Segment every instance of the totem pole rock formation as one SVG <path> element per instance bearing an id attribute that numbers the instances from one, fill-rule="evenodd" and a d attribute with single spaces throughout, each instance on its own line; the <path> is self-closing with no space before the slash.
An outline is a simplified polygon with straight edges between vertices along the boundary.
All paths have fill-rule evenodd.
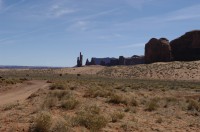
<path id="1" fill-rule="evenodd" d="M 77 57 L 77 67 L 82 67 L 83 57 L 83 56 L 80 51 L 80 55 L 81 56 Z"/>

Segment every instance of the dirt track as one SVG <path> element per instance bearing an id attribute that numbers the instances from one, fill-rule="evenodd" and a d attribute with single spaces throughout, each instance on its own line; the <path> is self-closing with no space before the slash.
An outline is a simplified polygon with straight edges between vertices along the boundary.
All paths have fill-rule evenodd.
<path id="1" fill-rule="evenodd" d="M 35 81 L 28 81 L 24 83 L 15 85 L 16 86 L 12 86 L 9 90 L 5 91 L 1 91 L 0 94 L 0 105 L 4 105 L 10 103 L 12 103 L 18 101 L 22 101 L 26 99 L 28 97 L 33 93 L 37 91 L 38 89 L 42 89 L 47 88 L 49 84 L 46 83 L 46 81 L 39 81 L 33 80 Z"/>

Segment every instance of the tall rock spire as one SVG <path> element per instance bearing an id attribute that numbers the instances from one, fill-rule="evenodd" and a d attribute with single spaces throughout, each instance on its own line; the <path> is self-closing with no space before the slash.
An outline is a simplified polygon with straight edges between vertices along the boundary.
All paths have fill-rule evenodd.
<path id="1" fill-rule="evenodd" d="M 80 55 L 81 56 L 77 57 L 77 67 L 82 67 L 83 57 L 83 56 L 80 51 Z"/>

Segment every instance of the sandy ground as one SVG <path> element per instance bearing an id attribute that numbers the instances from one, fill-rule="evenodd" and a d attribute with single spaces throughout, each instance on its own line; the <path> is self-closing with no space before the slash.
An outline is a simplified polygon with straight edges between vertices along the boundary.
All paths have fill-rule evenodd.
<path id="1" fill-rule="evenodd" d="M 20 84 L 15 85 L 11 87 L 7 90 L 4 91 L 0 91 L 0 106 L 3 105 L 10 103 L 22 101 L 24 100 L 39 89 L 43 89 L 47 87 L 49 85 L 44 81 L 40 81 L 36 80 L 38 81 L 30 81 Z"/>
<path id="2" fill-rule="evenodd" d="M 65 73 L 70 74 L 89 74 L 87 75 L 97 74 L 97 73 L 105 68 L 104 66 L 84 66 L 86 67 L 81 67 L 71 68 L 67 68 L 56 70 L 56 72 L 62 74 L 67 74 Z"/>
<path id="3" fill-rule="evenodd" d="M 174 62 L 172 63 L 157 63 L 148 65 L 126 66 L 105 67 L 99 66 L 93 66 L 77 68 L 69 68 L 52 70 L 52 75 L 41 70 L 41 72 L 35 71 L 17 72 L 22 77 L 28 73 L 30 78 L 37 73 L 39 77 L 46 76 L 48 79 L 54 75 L 53 81 L 66 86 L 66 90 L 50 90 L 46 81 L 37 80 L 27 81 L 21 84 L 14 84 L 7 87 L 2 86 L 0 93 L 0 132 L 25 131 L 29 131 L 29 127 L 34 124 L 34 120 L 41 111 L 45 111 L 52 115 L 52 119 L 64 120 L 74 132 L 79 131 L 90 131 L 82 126 L 71 126 L 70 123 L 73 123 L 72 118 L 85 107 L 89 107 L 91 105 L 97 105 L 100 110 L 100 114 L 106 117 L 108 121 L 107 125 L 101 130 L 107 132 L 113 132 L 138 131 L 142 132 L 151 131 L 169 131 L 186 132 L 199 131 L 200 127 L 200 111 L 192 110 L 188 109 L 189 104 L 187 100 L 193 100 L 200 106 L 200 102 L 199 85 L 194 85 L 197 87 L 186 87 L 191 85 L 186 83 L 176 84 L 171 88 L 171 82 L 167 83 L 157 81 L 153 83 L 147 81 L 143 81 L 128 79 L 121 80 L 118 78 L 136 78 L 163 79 L 175 75 L 177 79 L 186 78 L 189 80 L 198 77 L 200 69 L 199 62 L 182 63 L 178 62 Z M 59 100 L 58 97 L 51 96 L 47 96 L 51 93 L 64 93 L 66 92 L 80 102 L 77 107 L 71 110 L 66 110 L 61 107 L 62 102 L 68 100 L 65 98 Z M 137 101 L 137 106 L 128 105 L 121 103 L 117 104 L 108 102 L 112 96 L 116 94 L 128 101 L 133 98 Z M 145 110 L 153 99 L 158 101 L 156 110 L 152 111 Z M 116 122 L 112 122 L 111 116 L 117 112 L 123 113 L 124 117 Z M 84 76 L 77 78 L 76 74 L 96 74 L 101 76 L 112 77 L 110 78 L 99 78 L 92 76 Z M 65 76 L 59 76 L 59 74 L 66 74 Z M 68 75 L 67 74 L 75 74 L 74 76 Z M 52 105 L 51 108 L 47 106 Z"/>
<path id="4" fill-rule="evenodd" d="M 180 80 L 199 81 L 200 79 L 200 61 L 194 61 L 190 62 L 169 62 L 167 63 L 161 62 L 150 64 L 145 64 L 129 66 L 113 66 L 109 67 L 99 66 L 86 66 L 78 68 L 77 67 L 60 69 L 55 70 L 56 73 L 61 74 L 81 74 L 96 75 L 110 77 L 121 78 L 140 79 L 152 79 L 171 80 Z"/>
<path id="5" fill-rule="evenodd" d="M 129 66 L 121 66 L 107 67 L 98 72 L 98 75 L 102 76 L 120 78 L 140 79 L 152 79 L 171 80 L 180 80 L 199 81 L 200 79 L 200 61 L 194 61 L 192 62 L 177 62 L 159 63 L 155 63 L 146 65 L 146 64 L 141 65 Z"/>

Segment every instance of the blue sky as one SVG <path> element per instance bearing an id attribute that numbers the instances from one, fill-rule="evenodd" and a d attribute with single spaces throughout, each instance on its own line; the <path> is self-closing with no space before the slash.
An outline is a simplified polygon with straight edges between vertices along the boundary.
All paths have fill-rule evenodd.
<path id="1" fill-rule="evenodd" d="M 0 0 L 0 65 L 17 65 L 40 66 L 74 66 L 76 63 L 76 58 L 81 50 L 84 55 L 84 59 L 94 57 L 117 57 L 121 55 L 127 56 L 131 56 L 135 54 L 140 55 L 144 55 L 144 45 L 148 42 L 150 38 L 154 37 L 158 38 L 165 37 L 171 40 L 176 38 L 188 31 L 200 28 L 200 0 Z"/>

